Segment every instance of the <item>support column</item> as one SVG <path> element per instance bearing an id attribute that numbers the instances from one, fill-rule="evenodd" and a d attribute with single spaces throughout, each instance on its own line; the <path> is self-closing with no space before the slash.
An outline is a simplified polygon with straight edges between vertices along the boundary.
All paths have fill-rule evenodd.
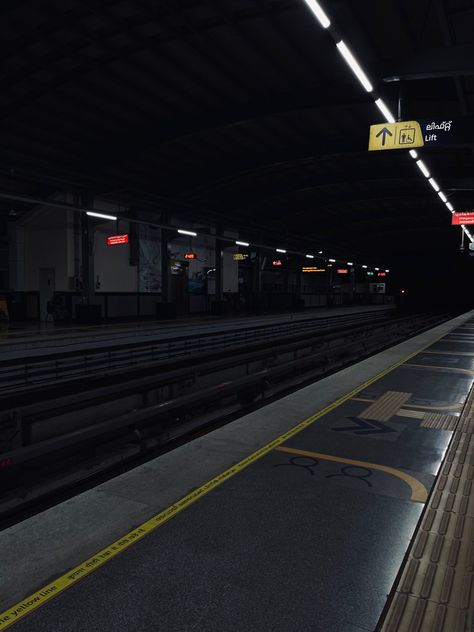
<path id="1" fill-rule="evenodd" d="M 161 303 L 169 303 L 169 260 L 168 251 L 169 231 L 165 229 L 161 229 Z"/>
<path id="2" fill-rule="evenodd" d="M 222 252 L 223 246 L 223 242 L 216 235 L 215 246 L 215 298 L 216 302 L 221 302 L 223 299 L 223 256 Z"/>
<path id="3" fill-rule="evenodd" d="M 82 250 L 82 289 L 83 303 L 86 305 L 91 305 L 94 294 L 94 255 L 93 251 L 94 229 L 93 225 L 86 213 L 84 212 L 81 216 Z"/>

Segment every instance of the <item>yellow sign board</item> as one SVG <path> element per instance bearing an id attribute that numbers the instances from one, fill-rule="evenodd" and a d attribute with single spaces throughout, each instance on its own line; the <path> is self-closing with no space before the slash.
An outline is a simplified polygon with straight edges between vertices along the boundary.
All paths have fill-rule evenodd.
<path id="1" fill-rule="evenodd" d="M 405 122 L 379 124 L 370 126 L 369 146 L 369 151 L 400 149 L 410 149 L 424 146 L 424 142 L 422 133 L 420 123 L 416 121 L 403 121 Z"/>

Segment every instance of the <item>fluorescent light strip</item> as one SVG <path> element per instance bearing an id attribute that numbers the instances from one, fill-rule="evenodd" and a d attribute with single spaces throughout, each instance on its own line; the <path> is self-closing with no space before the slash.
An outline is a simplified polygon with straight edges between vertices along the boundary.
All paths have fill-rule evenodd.
<path id="1" fill-rule="evenodd" d="M 305 257 L 309 259 L 314 259 L 314 255 L 306 254 Z"/>
<path id="2" fill-rule="evenodd" d="M 375 271 L 379 271 L 379 268 L 377 267 L 374 268 Z"/>
<path id="3" fill-rule="evenodd" d="M 436 192 L 440 191 L 440 188 L 436 181 L 432 178 L 428 178 L 430 179 L 428 180 L 430 184 L 434 189 Z"/>
<path id="4" fill-rule="evenodd" d="M 86 210 L 86 214 L 89 216 L 103 219 L 112 220 L 112 221 L 117 220 L 117 217 L 112 215 L 104 214 L 95 212 L 87 211 Z"/>
<path id="5" fill-rule="evenodd" d="M 321 255 L 323 254 L 323 251 L 321 250 L 317 253 Z"/>
<path id="6" fill-rule="evenodd" d="M 381 98 L 379 98 L 375 100 L 375 104 L 385 117 L 388 123 L 395 123 L 395 119 L 389 109 Z"/>
<path id="7" fill-rule="evenodd" d="M 438 195 L 444 203 L 448 203 L 446 202 L 448 201 L 446 196 L 442 191 L 438 191 Z"/>
<path id="8" fill-rule="evenodd" d="M 343 40 L 342 40 L 336 44 L 339 51 L 353 72 L 367 92 L 373 92 L 373 87 L 370 81 L 365 73 L 347 46 Z"/>
<path id="9" fill-rule="evenodd" d="M 423 162 L 422 160 L 417 160 L 416 163 L 418 167 L 423 174 L 426 178 L 430 178 L 430 173 L 426 166 Z"/>
<path id="10" fill-rule="evenodd" d="M 250 245 L 249 243 L 241 241 L 235 241 L 235 244 L 238 245 L 246 247 L 249 247 Z"/>
<path id="11" fill-rule="evenodd" d="M 328 259 L 329 262 L 334 263 L 337 261 L 334 259 Z"/>
<path id="12" fill-rule="evenodd" d="M 446 205 L 448 209 L 451 213 L 454 213 L 454 209 L 453 205 L 449 202 L 447 202 Z"/>
<path id="13" fill-rule="evenodd" d="M 367 269 L 368 266 L 366 265 L 362 265 L 362 268 Z"/>
<path id="14" fill-rule="evenodd" d="M 177 229 L 177 231 L 179 234 L 192 236 L 196 237 L 197 235 L 197 233 L 195 232 L 181 229 Z"/>
<path id="15" fill-rule="evenodd" d="M 276 252 L 286 254 L 287 251 L 286 250 L 277 248 L 276 251 Z"/>
<path id="16" fill-rule="evenodd" d="M 347 262 L 347 264 L 345 265 L 351 266 L 355 265 L 352 263 L 354 262 Z"/>
<path id="17" fill-rule="evenodd" d="M 328 28 L 331 24 L 329 19 L 327 15 L 317 0 L 304 0 L 307 5 L 311 10 L 323 28 Z"/>
<path id="18" fill-rule="evenodd" d="M 385 272 L 388 273 L 391 271 L 388 269 L 386 269 Z"/>
<path id="19" fill-rule="evenodd" d="M 409 153 L 412 158 L 416 160 L 418 159 L 418 153 L 414 150 L 409 150 Z"/>

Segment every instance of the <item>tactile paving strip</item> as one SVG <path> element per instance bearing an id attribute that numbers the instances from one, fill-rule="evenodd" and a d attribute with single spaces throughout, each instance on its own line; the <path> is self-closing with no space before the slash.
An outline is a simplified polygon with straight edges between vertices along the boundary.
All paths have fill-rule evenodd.
<path id="1" fill-rule="evenodd" d="M 379 421 L 389 421 L 391 417 L 395 415 L 405 402 L 409 400 L 412 394 L 408 393 L 392 391 L 388 391 L 362 412 L 359 416 L 360 418 Z"/>
<path id="2" fill-rule="evenodd" d="M 474 609 L 474 500 L 473 496 L 474 464 L 474 387 L 468 399 L 423 518 L 386 617 L 380 628 L 381 632 L 472 632 Z"/>
<path id="3" fill-rule="evenodd" d="M 421 426 L 422 427 L 432 428 L 437 429 L 454 430 L 460 418 L 452 415 L 433 413 L 425 413 Z"/>

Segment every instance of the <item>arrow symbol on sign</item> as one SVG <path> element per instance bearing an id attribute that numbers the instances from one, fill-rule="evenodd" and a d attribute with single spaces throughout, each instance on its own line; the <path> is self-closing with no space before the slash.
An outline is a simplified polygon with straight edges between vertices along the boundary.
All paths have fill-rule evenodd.
<path id="1" fill-rule="evenodd" d="M 393 135 L 387 127 L 384 127 L 376 136 L 376 138 L 380 137 L 382 134 L 382 146 L 385 146 L 386 140 L 387 135 L 391 137 L 393 136 Z"/>
<path id="2" fill-rule="evenodd" d="M 354 417 L 348 418 L 357 425 L 334 428 L 331 429 L 335 431 L 343 431 L 347 432 L 352 431 L 357 435 L 363 435 L 384 433 L 397 432 L 394 429 L 380 422 L 373 420 L 367 420 Z"/>

